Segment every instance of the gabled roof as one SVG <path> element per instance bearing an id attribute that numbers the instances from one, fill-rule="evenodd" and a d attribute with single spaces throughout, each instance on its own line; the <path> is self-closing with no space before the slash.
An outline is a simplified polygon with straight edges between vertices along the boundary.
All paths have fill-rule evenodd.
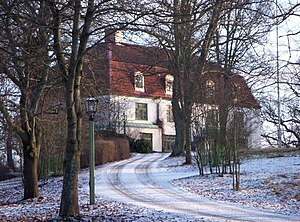
<path id="1" fill-rule="evenodd" d="M 158 97 L 171 98 L 171 96 L 165 93 L 165 76 L 167 70 L 159 67 L 146 65 L 129 63 L 117 61 L 111 61 L 111 67 L 110 92 L 114 94 L 118 94 L 130 96 L 145 97 Z M 141 72 L 144 77 L 144 92 L 139 91 L 135 91 L 134 76 L 137 71 Z"/>
<path id="2" fill-rule="evenodd" d="M 199 93 L 195 98 L 201 103 L 207 104 L 226 105 L 235 105 L 239 107 L 260 109 L 260 105 L 254 97 L 244 78 L 239 75 L 226 74 L 226 72 L 219 72 L 216 71 L 207 73 L 203 76 L 202 76 L 200 85 L 198 89 Z M 207 98 L 206 93 L 206 84 L 208 80 L 213 81 L 215 85 L 215 96 Z"/>
<path id="3" fill-rule="evenodd" d="M 258 109 L 260 108 L 260 104 L 258 102 L 254 97 L 244 78 L 245 77 L 243 77 L 239 75 L 232 75 L 234 76 L 229 76 L 229 80 L 231 84 L 231 90 L 234 98 L 235 97 L 237 101 L 237 106 L 248 108 L 254 108 Z"/>
<path id="4" fill-rule="evenodd" d="M 161 67 L 165 65 L 167 60 L 167 56 L 165 52 L 162 48 L 156 47 L 141 46 L 139 45 L 125 44 L 121 43 L 123 44 L 110 44 L 109 47 L 112 53 L 112 56 L 111 60 L 116 61 L 128 63 L 138 64 L 150 66 L 157 66 Z"/>
<path id="5" fill-rule="evenodd" d="M 95 70 L 100 77 L 94 77 L 104 85 L 108 93 L 115 94 L 139 97 L 148 97 L 155 98 L 159 97 L 166 98 L 172 98 L 165 92 L 165 76 L 170 73 L 168 69 L 168 58 L 165 51 L 158 47 L 148 47 L 144 46 L 119 43 L 101 43 L 91 53 L 89 57 L 89 61 L 91 73 L 95 74 Z M 209 64 L 210 69 L 214 70 L 202 76 L 198 86 L 199 90 L 199 94 L 195 95 L 200 102 L 211 104 L 219 104 L 225 100 L 232 100 L 236 97 L 238 106 L 250 108 L 260 108 L 259 104 L 254 97 L 244 78 L 241 76 L 230 73 L 229 75 L 217 65 L 213 64 Z M 205 81 L 210 78 L 216 82 L 216 95 L 214 99 L 207 99 L 205 96 Z M 145 88 L 144 92 L 136 91 L 134 87 L 134 73 L 138 71 L 144 74 L 144 78 Z"/>
<path id="6" fill-rule="evenodd" d="M 90 51 L 86 59 L 86 64 L 85 71 L 86 79 L 92 79 L 97 82 L 97 86 L 105 88 L 101 90 L 110 93 L 130 96 L 147 97 L 156 97 L 171 98 L 171 96 L 165 93 L 165 76 L 168 72 L 167 68 L 162 68 L 161 64 L 166 61 L 162 55 L 163 50 L 157 47 L 149 47 L 126 44 L 103 43 L 96 46 L 94 49 Z M 143 92 L 136 91 L 134 87 L 134 73 L 138 71 L 143 73 L 145 82 L 145 91 Z"/>

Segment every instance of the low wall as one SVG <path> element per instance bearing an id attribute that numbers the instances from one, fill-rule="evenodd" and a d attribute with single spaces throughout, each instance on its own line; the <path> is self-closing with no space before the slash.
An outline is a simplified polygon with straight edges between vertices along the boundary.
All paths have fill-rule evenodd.
<path id="1" fill-rule="evenodd" d="M 123 138 L 111 138 L 107 139 L 96 139 L 95 142 L 95 165 L 99 165 L 104 164 L 110 162 L 117 161 L 125 159 L 128 159 L 130 155 L 130 149 L 128 140 Z M 80 164 L 81 168 L 84 168 L 89 166 L 89 148 L 88 144 L 87 144 L 81 153 Z"/>

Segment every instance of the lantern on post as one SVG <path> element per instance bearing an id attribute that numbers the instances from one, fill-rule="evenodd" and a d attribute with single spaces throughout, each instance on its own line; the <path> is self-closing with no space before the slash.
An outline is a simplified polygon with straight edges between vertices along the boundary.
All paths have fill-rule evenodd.
<path id="1" fill-rule="evenodd" d="M 89 141 L 90 145 L 89 154 L 89 159 L 90 179 L 89 183 L 90 189 L 90 204 L 94 204 L 95 202 L 95 180 L 94 176 L 95 166 L 95 161 L 94 152 L 95 154 L 94 147 L 94 116 L 97 111 L 98 101 L 98 100 L 94 98 L 90 98 L 86 100 L 86 106 L 87 112 L 89 115 Z"/>

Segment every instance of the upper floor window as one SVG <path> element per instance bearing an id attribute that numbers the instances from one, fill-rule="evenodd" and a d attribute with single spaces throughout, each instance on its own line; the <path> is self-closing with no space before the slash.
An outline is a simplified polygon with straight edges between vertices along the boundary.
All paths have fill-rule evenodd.
<path id="1" fill-rule="evenodd" d="M 206 83 L 206 98 L 210 98 L 210 99 L 215 97 L 215 82 L 211 80 L 207 80 Z"/>
<path id="2" fill-rule="evenodd" d="M 135 114 L 136 120 L 148 120 L 148 114 L 147 107 L 147 103 L 136 103 L 135 106 Z"/>
<path id="3" fill-rule="evenodd" d="M 165 80 L 165 86 L 166 94 L 170 94 L 170 96 L 173 92 L 173 83 L 174 79 L 173 76 L 169 75 L 166 75 Z"/>
<path id="4" fill-rule="evenodd" d="M 144 77 L 143 73 L 142 73 L 138 71 L 139 72 L 135 72 L 134 77 L 135 90 L 138 91 L 144 92 Z"/>

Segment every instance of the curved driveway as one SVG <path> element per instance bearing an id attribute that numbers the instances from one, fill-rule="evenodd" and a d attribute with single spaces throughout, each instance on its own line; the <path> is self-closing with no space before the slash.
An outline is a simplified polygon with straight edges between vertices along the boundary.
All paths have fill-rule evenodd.
<path id="1" fill-rule="evenodd" d="M 196 175 L 198 172 L 175 173 L 177 172 L 167 172 L 158 168 L 158 161 L 166 158 L 169 154 L 154 153 L 156 154 L 138 154 L 130 159 L 106 165 L 97 170 L 96 176 L 96 193 L 111 199 L 140 206 L 153 208 L 157 210 L 161 210 L 173 213 L 181 213 L 195 216 L 200 218 L 204 218 L 209 220 L 224 221 L 299 221 L 299 218 L 295 218 L 287 216 L 271 213 L 267 211 L 259 211 L 255 209 L 250 209 L 246 207 L 239 207 L 206 199 L 184 191 L 172 185 L 170 181 L 182 177 Z"/>

